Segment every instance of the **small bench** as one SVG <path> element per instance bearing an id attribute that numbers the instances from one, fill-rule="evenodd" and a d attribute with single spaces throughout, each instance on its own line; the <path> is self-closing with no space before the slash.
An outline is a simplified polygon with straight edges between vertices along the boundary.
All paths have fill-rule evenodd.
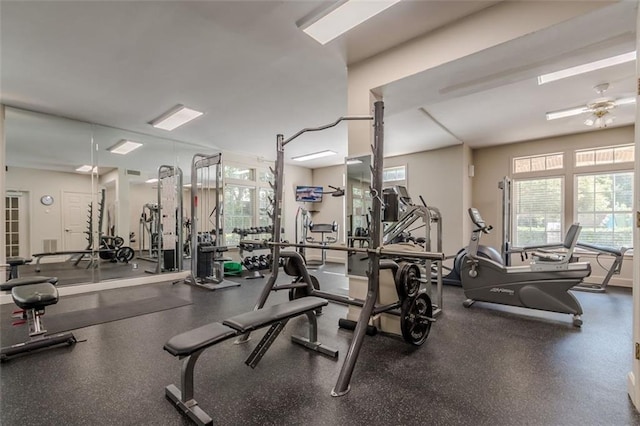
<path id="1" fill-rule="evenodd" d="M 61 344 L 74 344 L 76 340 L 73 334 L 69 332 L 47 335 L 42 323 L 41 318 L 45 311 L 45 307 L 57 303 L 59 298 L 58 291 L 54 285 L 59 280 L 54 277 L 27 277 L 14 279 L 0 285 L 1 290 L 11 290 L 13 302 L 23 311 L 18 311 L 23 319 L 14 323 L 16 325 L 27 323 L 29 327 L 29 341 L 2 348 L 0 352 L 0 361 L 4 362 L 13 356 L 36 350 Z"/>
<path id="2" fill-rule="evenodd" d="M 309 334 L 308 338 L 292 336 L 293 342 L 337 359 L 338 351 L 324 346 L 317 340 L 317 322 L 315 317 L 314 310 L 327 305 L 329 301 L 316 297 L 304 297 L 284 303 L 266 307 L 229 318 L 221 323 L 211 323 L 172 337 L 164 346 L 164 350 L 183 360 L 181 371 L 181 390 L 172 384 L 165 388 L 165 395 L 191 419 L 198 425 L 209 425 L 214 424 L 212 418 L 198 406 L 197 402 L 194 398 L 194 370 L 195 364 L 200 355 L 208 348 L 232 337 L 241 335 L 264 327 L 271 326 L 244 363 L 255 369 L 260 360 L 283 329 L 289 319 L 306 314 L 309 321 Z"/>
<path id="3" fill-rule="evenodd" d="M 26 264 L 31 262 L 32 259 L 25 258 L 17 256 L 6 257 L 6 262 L 10 268 L 9 276 L 9 280 L 14 279 L 19 277 L 18 267 Z"/>

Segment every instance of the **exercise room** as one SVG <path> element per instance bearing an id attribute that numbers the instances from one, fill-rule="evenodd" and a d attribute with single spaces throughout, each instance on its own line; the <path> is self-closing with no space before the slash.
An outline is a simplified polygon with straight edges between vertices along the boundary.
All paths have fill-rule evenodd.
<path id="1" fill-rule="evenodd" d="M 400 424 L 640 425 L 640 265 L 634 251 L 640 240 L 640 136 L 636 134 L 638 2 L 630 1 L 597 2 L 356 0 L 287 2 L 274 1 L 22 2 L 0 1 L 0 131 L 5 232 L 0 247 L 0 387 L 0 423 L 8 425 L 73 424 L 251 425 Z"/>

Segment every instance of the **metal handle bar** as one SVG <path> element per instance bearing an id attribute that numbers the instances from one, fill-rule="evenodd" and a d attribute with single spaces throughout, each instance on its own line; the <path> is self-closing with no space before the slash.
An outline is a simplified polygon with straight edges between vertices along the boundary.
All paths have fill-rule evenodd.
<path id="1" fill-rule="evenodd" d="M 380 255 L 410 258 L 414 258 L 436 260 L 444 260 L 445 256 L 444 253 L 427 252 L 409 252 L 390 250 L 380 247 L 376 249 L 368 248 L 351 248 L 339 245 L 324 245 L 302 244 L 287 243 L 267 242 L 267 245 L 285 247 L 295 247 L 312 249 L 341 251 L 363 253 L 376 253 Z"/>
<path id="2" fill-rule="evenodd" d="M 339 118 L 333 123 L 313 128 L 306 128 L 301 130 L 289 138 L 285 140 L 281 145 L 284 146 L 301 135 L 307 132 L 319 131 L 334 127 L 342 121 L 359 120 L 371 120 L 375 119 L 371 116 L 344 116 Z"/>

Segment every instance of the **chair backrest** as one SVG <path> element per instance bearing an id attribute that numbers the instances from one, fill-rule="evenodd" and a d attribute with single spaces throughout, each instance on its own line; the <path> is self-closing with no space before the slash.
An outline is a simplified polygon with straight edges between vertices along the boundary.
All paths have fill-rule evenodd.
<path id="1" fill-rule="evenodd" d="M 573 223 L 570 227 L 566 235 L 564 240 L 563 247 L 569 251 L 572 254 L 575 247 L 577 243 L 579 235 L 581 231 L 581 226 L 577 223 Z"/>

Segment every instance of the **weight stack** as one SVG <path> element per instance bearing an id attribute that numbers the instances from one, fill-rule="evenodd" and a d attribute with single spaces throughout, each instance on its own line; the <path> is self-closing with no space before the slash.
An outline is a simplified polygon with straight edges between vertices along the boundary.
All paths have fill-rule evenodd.
<path id="1" fill-rule="evenodd" d="M 209 277 L 213 275 L 213 251 L 211 245 L 207 244 L 199 244 L 197 248 L 197 277 L 203 279 Z"/>
<path id="2" fill-rule="evenodd" d="M 173 271 L 176 269 L 175 254 L 175 250 L 171 249 L 172 250 L 163 250 L 163 269 L 166 271 Z"/>

